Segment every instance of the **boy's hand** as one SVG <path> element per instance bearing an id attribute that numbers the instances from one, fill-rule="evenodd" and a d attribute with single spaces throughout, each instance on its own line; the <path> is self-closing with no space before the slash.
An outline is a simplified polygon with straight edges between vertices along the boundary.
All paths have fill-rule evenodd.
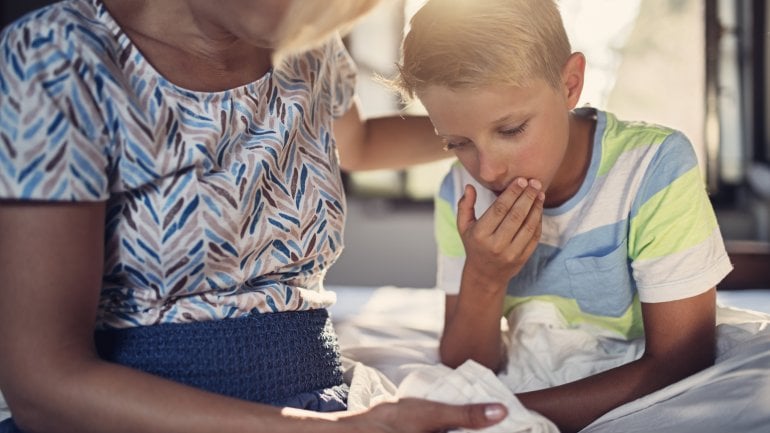
<path id="1" fill-rule="evenodd" d="M 465 193 L 458 203 L 457 225 L 466 251 L 465 273 L 483 287 L 494 287 L 507 286 L 508 281 L 519 272 L 536 248 L 541 232 L 544 194 L 541 190 L 542 185 L 539 181 L 517 178 L 505 189 L 479 219 L 476 219 L 474 208 L 476 197 L 476 190 L 470 185 L 466 185 Z"/>

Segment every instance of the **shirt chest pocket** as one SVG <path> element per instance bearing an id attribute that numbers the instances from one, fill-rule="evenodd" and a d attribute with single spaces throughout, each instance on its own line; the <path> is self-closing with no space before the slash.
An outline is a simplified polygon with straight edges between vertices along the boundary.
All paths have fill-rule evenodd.
<path id="1" fill-rule="evenodd" d="M 626 240 L 604 256 L 588 256 L 572 258 L 564 261 L 569 278 L 571 292 L 583 312 L 604 316 L 619 317 L 625 313 L 633 300 L 633 288 L 628 261 Z"/>

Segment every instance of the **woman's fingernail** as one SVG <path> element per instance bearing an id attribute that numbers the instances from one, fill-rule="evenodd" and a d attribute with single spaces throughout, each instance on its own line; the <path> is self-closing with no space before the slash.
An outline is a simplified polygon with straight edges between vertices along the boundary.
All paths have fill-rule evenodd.
<path id="1" fill-rule="evenodd" d="M 538 190 L 542 188 L 542 184 L 539 180 L 535 179 L 531 179 L 529 182 L 529 183 L 533 188 L 538 189 Z"/>
<path id="2" fill-rule="evenodd" d="M 503 419 L 506 415 L 506 411 L 502 406 L 496 405 L 490 405 L 485 407 L 484 414 L 487 420 L 494 421 L 498 421 Z"/>
<path id="3" fill-rule="evenodd" d="M 526 179 L 522 178 L 518 178 L 517 177 L 516 182 L 520 187 L 525 188 L 527 185 L 528 184 Z"/>

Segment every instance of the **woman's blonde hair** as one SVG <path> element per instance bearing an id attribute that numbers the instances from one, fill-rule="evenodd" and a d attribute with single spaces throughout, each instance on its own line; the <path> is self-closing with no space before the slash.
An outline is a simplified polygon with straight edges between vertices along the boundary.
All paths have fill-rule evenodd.
<path id="1" fill-rule="evenodd" d="M 401 62 L 398 66 L 399 74 L 391 83 L 407 101 L 414 98 L 416 92 L 430 85 L 438 85 L 450 88 L 475 88 L 493 84 L 507 84 L 522 87 L 535 78 L 542 78 L 555 89 L 560 85 L 561 70 L 572 52 L 555 0 L 429 0 L 411 19 L 411 27 L 403 42 Z"/>
<path id="2" fill-rule="evenodd" d="M 287 56 L 298 53 L 319 44 L 324 41 L 335 32 L 345 33 L 350 29 L 357 19 L 363 16 L 378 4 L 380 0 L 292 0 L 278 27 L 276 36 L 278 41 L 278 46 L 274 48 L 273 65 L 280 65 Z"/>

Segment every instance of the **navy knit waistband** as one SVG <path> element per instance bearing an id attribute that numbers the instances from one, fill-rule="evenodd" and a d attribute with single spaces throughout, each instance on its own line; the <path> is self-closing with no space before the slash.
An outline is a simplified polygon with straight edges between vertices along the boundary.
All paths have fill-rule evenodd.
<path id="1" fill-rule="evenodd" d="M 337 341 L 326 309 L 262 314 L 256 313 L 240 318 L 178 324 L 163 324 L 115 330 L 97 331 L 95 337 L 98 352 L 102 358 L 172 380 L 216 393 L 260 403 L 279 404 L 300 393 L 335 387 L 344 384 Z"/>

